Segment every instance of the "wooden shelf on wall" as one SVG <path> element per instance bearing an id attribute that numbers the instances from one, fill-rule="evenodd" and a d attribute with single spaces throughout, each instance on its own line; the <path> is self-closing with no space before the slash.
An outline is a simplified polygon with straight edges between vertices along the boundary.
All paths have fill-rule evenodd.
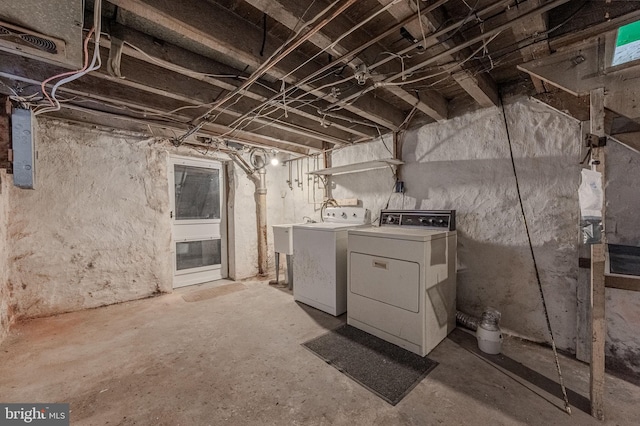
<path id="1" fill-rule="evenodd" d="M 382 159 L 350 164 L 342 166 L 332 167 L 318 170 L 308 173 L 311 175 L 322 175 L 324 176 L 358 172 L 379 169 L 391 166 L 397 166 L 405 163 L 400 160 L 390 158 Z"/>

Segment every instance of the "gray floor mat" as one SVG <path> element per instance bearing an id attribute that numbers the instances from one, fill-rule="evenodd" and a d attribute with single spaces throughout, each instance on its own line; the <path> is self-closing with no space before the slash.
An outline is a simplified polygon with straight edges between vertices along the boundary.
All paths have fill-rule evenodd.
<path id="1" fill-rule="evenodd" d="M 302 344 L 326 362 L 391 404 L 395 405 L 403 399 L 438 363 L 426 357 L 422 357 L 346 324 L 328 333 Z"/>

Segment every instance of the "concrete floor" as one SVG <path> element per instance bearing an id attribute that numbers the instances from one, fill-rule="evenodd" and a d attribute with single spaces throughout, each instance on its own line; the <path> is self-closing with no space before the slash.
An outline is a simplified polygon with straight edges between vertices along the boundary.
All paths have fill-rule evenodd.
<path id="1" fill-rule="evenodd" d="M 572 417 L 564 413 L 558 392 L 552 354 L 548 349 L 512 338 L 505 341 L 504 356 L 492 358 L 498 365 L 474 353 L 474 338 L 457 330 L 429 355 L 440 364 L 394 408 L 303 348 L 300 344 L 345 322 L 294 302 L 290 293 L 262 282 L 243 282 L 213 291 L 207 286 L 185 288 L 169 295 L 26 322 L 15 327 L 10 337 L 0 347 L 0 402 L 70 402 L 72 425 L 335 425 L 503 425 L 524 424 L 547 425 L 601 425 L 574 405 Z M 625 425 L 636 424 L 640 416 L 640 388 L 607 375 L 606 424 Z M 588 366 L 572 359 L 560 357 L 565 379 L 573 403 L 587 410 Z"/>

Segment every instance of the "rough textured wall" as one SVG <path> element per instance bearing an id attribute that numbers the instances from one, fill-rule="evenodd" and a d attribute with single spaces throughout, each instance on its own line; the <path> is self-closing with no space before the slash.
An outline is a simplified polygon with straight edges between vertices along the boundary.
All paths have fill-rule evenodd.
<path id="1" fill-rule="evenodd" d="M 380 170 L 335 176 L 334 197 L 360 196 L 375 217 L 389 199 L 389 208 L 422 209 L 455 209 L 457 213 L 458 243 L 458 308 L 471 314 L 479 315 L 485 307 L 492 306 L 501 310 L 503 328 L 536 341 L 548 341 L 548 334 L 517 194 L 502 110 L 489 107 L 443 123 L 427 125 L 406 134 L 402 150 L 404 163 L 400 176 L 407 186 L 405 195 L 391 193 L 394 178 L 389 170 Z M 577 262 L 577 189 L 579 182 L 579 166 L 580 132 L 578 123 L 532 101 L 520 99 L 505 106 L 523 201 L 557 344 L 561 348 L 573 351 L 575 347 L 575 334 Z M 380 142 L 340 150 L 333 158 L 341 164 L 391 156 Z"/>
<path id="2" fill-rule="evenodd" d="M 316 184 L 315 194 L 313 188 L 313 176 L 310 180 L 306 180 L 310 177 L 307 173 L 316 169 L 312 158 L 308 161 L 305 159 L 299 161 L 302 175 L 302 186 L 298 186 L 296 182 L 292 182 L 291 189 L 287 183 L 289 176 L 289 170 L 288 165 L 272 167 L 268 167 L 267 182 L 269 189 L 269 198 L 268 202 L 273 206 L 273 219 L 269 224 L 283 224 L 304 222 L 305 215 L 315 221 L 320 221 L 320 208 L 323 201 L 324 192 Z M 296 180 L 296 163 L 292 161 L 292 180 Z M 320 161 L 319 168 L 323 168 L 322 161 Z M 315 206 L 314 203 L 314 195 L 315 195 Z M 321 188 L 323 184 L 319 184 Z"/>
<path id="3" fill-rule="evenodd" d="M 9 227 L 12 250 L 9 266 L 0 272 L 12 275 L 8 285 L 14 288 L 18 315 L 24 317 L 42 316 L 136 299 L 172 289 L 173 265 L 169 211 L 167 164 L 169 154 L 228 161 L 226 157 L 212 152 L 207 155 L 187 146 L 176 148 L 171 145 L 113 132 L 106 132 L 49 120 L 41 120 L 39 132 L 39 161 L 37 189 L 33 191 L 16 189 L 6 184 L 0 197 L 0 244 L 4 230 L 2 208 L 10 193 L 12 201 L 12 219 Z M 230 166 L 229 193 L 231 204 L 228 220 L 233 232 L 233 242 L 229 245 L 230 275 L 238 280 L 257 274 L 257 242 L 254 185 L 238 167 Z M 308 206 L 306 189 L 293 191 L 287 187 L 288 167 L 268 167 L 267 177 L 268 195 L 268 225 L 302 220 L 302 215 L 313 215 L 313 208 Z M 269 267 L 274 267 L 272 235 L 269 231 Z M 8 309 L 2 286 L 0 313 Z M 5 248 L 0 248 L 0 266 Z"/>
<path id="4" fill-rule="evenodd" d="M 41 316 L 104 305 L 148 296 L 161 291 L 170 291 L 172 287 L 172 273 L 169 258 L 170 238 L 166 154 L 152 142 L 43 119 L 39 122 L 37 190 L 11 189 L 11 218 L 9 226 L 10 251 L 10 279 L 16 295 L 17 313 L 20 317 Z"/>
<path id="5" fill-rule="evenodd" d="M 401 201 L 401 196 L 392 193 L 395 182 L 395 175 L 392 168 L 384 168 L 337 175 L 331 178 L 335 186 L 332 192 L 334 198 L 357 198 L 362 200 L 362 206 L 370 210 L 372 222 L 379 218 L 379 212 L 387 206 L 401 208 L 401 205 L 394 205 Z M 333 166 L 339 166 L 352 163 L 365 162 L 385 158 L 392 158 L 392 137 L 385 137 L 370 143 L 347 147 L 334 151 L 332 159 Z"/>
<path id="6" fill-rule="evenodd" d="M 256 201 L 254 197 L 255 187 L 253 183 L 239 167 L 233 165 L 229 182 L 231 188 L 229 196 L 232 204 L 232 211 L 229 223 L 233 231 L 229 237 L 234 239 L 230 243 L 230 277 L 234 279 L 241 279 L 254 276 L 258 273 L 256 205 Z"/>
<path id="7" fill-rule="evenodd" d="M 234 259 L 230 269 L 230 275 L 235 279 L 241 279 L 254 276 L 258 273 L 257 261 L 257 234 L 255 190 L 255 185 L 238 166 L 233 166 L 229 184 L 231 188 L 232 217 L 230 217 L 230 225 L 235 235 L 234 240 L 230 245 L 230 257 Z M 319 221 L 319 212 L 314 212 L 313 204 L 307 199 L 309 191 L 306 186 L 299 188 L 295 184 L 292 190 L 287 184 L 288 176 L 288 166 L 275 166 L 267 165 L 266 181 L 267 189 L 267 220 L 268 270 L 274 270 L 275 266 L 272 225 L 278 224 L 303 222 L 303 216 L 308 216 Z M 318 192 L 317 198 L 322 201 L 322 195 Z M 286 261 L 282 257 L 282 265 Z"/>
<path id="8" fill-rule="evenodd" d="M 607 242 L 614 244 L 640 246 L 640 198 L 638 188 L 640 177 L 640 155 L 614 142 L 607 144 L 606 165 L 606 222 Z M 631 374 L 635 376 L 636 382 L 640 382 L 640 309 L 640 292 L 629 291 L 610 288 L 606 289 L 607 342 L 606 341 L 607 367 L 627 375 Z"/>
<path id="9" fill-rule="evenodd" d="M 8 246 L 7 233 L 9 209 L 9 189 L 10 179 L 7 175 L 5 169 L 0 169 L 0 343 L 5 338 L 12 320 L 13 316 L 11 305 L 12 293 L 9 287 L 8 258 L 9 251 Z"/>

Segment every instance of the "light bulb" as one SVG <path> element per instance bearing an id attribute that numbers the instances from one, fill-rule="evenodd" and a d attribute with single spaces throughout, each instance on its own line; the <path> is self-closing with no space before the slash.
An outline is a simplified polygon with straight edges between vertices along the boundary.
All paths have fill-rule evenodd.
<path id="1" fill-rule="evenodd" d="M 276 166 L 279 164 L 279 161 L 277 157 L 273 157 L 271 160 L 271 165 Z"/>

